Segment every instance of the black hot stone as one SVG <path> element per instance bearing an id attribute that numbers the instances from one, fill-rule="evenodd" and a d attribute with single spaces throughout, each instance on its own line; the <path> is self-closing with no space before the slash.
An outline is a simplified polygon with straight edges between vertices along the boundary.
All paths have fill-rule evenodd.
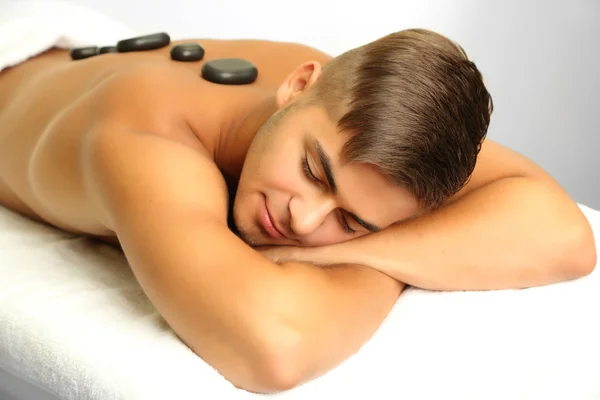
<path id="1" fill-rule="evenodd" d="M 203 47 L 198 44 L 194 43 L 187 43 L 185 44 L 180 44 L 173 47 L 170 54 L 172 59 L 178 61 L 189 61 L 187 62 L 197 61 L 201 60 L 204 56 L 205 51 Z"/>
<path id="2" fill-rule="evenodd" d="M 85 47 L 75 48 L 70 51 L 70 55 L 73 61 L 74 60 L 78 60 L 83 59 L 97 55 L 98 48 L 94 46 L 90 47 Z"/>
<path id="3" fill-rule="evenodd" d="M 118 52 L 122 52 L 141 51 L 158 49 L 170 45 L 170 37 L 166 32 L 162 32 L 158 33 L 122 40 L 117 43 L 117 48 Z"/>
<path id="4" fill-rule="evenodd" d="M 255 65 L 246 60 L 238 58 L 228 58 L 226 59 L 218 59 L 209 61 L 204 64 L 202 68 L 202 77 L 208 81 L 215 83 L 222 84 L 238 85 L 247 84 L 254 82 L 258 75 L 258 71 Z"/>
<path id="5" fill-rule="evenodd" d="M 117 47 L 115 46 L 107 46 L 103 47 L 100 47 L 98 51 L 98 54 L 113 53 L 117 52 Z"/>

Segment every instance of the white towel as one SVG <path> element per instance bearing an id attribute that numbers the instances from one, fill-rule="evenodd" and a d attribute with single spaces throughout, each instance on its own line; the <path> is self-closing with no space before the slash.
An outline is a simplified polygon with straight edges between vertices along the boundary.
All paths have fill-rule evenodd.
<path id="1" fill-rule="evenodd" d="M 117 20 L 92 9 L 69 2 L 54 0 L 4 0 L 0 8 L 0 71 L 6 68 L 22 62 L 53 47 L 72 49 L 73 47 L 115 45 L 120 40 L 136 36 L 137 32 L 121 23 Z"/>
<path id="2" fill-rule="evenodd" d="M 107 400 L 115 399 L 142 400 L 209 398 L 214 399 L 241 399 L 262 397 L 235 388 L 187 348 L 168 327 L 146 298 L 130 271 L 123 255 L 112 248 L 32 222 L 0 207 L 0 365 L 23 374 L 66 399 Z M 407 290 L 372 339 L 355 355 L 322 377 L 290 391 L 272 396 L 278 400 L 352 398 L 381 400 L 394 399 L 499 399 L 560 399 L 579 400 L 600 398 L 600 326 L 598 320 L 600 301 L 600 272 L 579 280 L 531 289 L 483 292 L 433 292 L 416 289 Z M 600 212 L 580 206 L 594 226 L 598 249 L 600 245 Z"/>

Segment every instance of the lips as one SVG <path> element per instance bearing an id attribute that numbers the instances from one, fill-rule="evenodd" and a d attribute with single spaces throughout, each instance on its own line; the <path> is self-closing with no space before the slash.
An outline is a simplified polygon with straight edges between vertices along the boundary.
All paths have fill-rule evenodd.
<path id="1" fill-rule="evenodd" d="M 265 232 L 270 236 L 276 239 L 286 237 L 276 228 L 270 213 L 269 212 L 266 201 L 266 197 L 263 196 L 263 200 L 260 215 L 260 221 Z"/>

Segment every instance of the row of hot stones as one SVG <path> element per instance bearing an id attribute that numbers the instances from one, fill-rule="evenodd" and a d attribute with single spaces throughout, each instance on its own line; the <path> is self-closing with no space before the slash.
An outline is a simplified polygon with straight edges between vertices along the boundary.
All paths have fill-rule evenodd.
<path id="1" fill-rule="evenodd" d="M 255 65 L 248 61 L 240 58 L 223 58 L 208 61 L 202 65 L 201 75 L 204 79 L 213 83 L 239 85 L 253 83 L 259 74 Z M 71 49 L 70 53 L 72 60 L 80 60 L 108 53 L 121 53 L 154 50 L 169 46 L 171 42 L 170 36 L 164 32 L 125 39 L 117 42 L 116 46 L 108 46 L 100 47 L 94 46 L 82 47 Z M 197 43 L 182 43 L 172 47 L 170 52 L 171 60 L 182 62 L 191 62 L 203 60 L 205 53 L 204 48 Z"/>

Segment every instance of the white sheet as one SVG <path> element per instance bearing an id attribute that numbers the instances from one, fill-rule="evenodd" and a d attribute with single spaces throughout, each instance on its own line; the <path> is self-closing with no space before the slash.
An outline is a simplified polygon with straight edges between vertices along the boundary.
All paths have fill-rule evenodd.
<path id="1" fill-rule="evenodd" d="M 600 273 L 596 272 L 580 280 L 524 290 L 484 292 L 432 292 L 414 289 L 406 291 L 377 333 L 357 354 L 326 375 L 293 390 L 272 396 L 280 400 L 345 398 L 404 399 L 600 399 L 600 327 L 598 320 L 600 301 Z M 180 342 L 149 302 L 134 279 L 121 253 L 107 246 L 66 234 L 26 219 L 0 208 L 0 364 L 20 372 L 67 399 L 109 400 L 114 399 L 142 400 L 208 398 L 246 399 L 262 397 L 236 389 Z M 600 239 L 600 212 L 581 206 L 594 226 L 596 237 Z"/>

